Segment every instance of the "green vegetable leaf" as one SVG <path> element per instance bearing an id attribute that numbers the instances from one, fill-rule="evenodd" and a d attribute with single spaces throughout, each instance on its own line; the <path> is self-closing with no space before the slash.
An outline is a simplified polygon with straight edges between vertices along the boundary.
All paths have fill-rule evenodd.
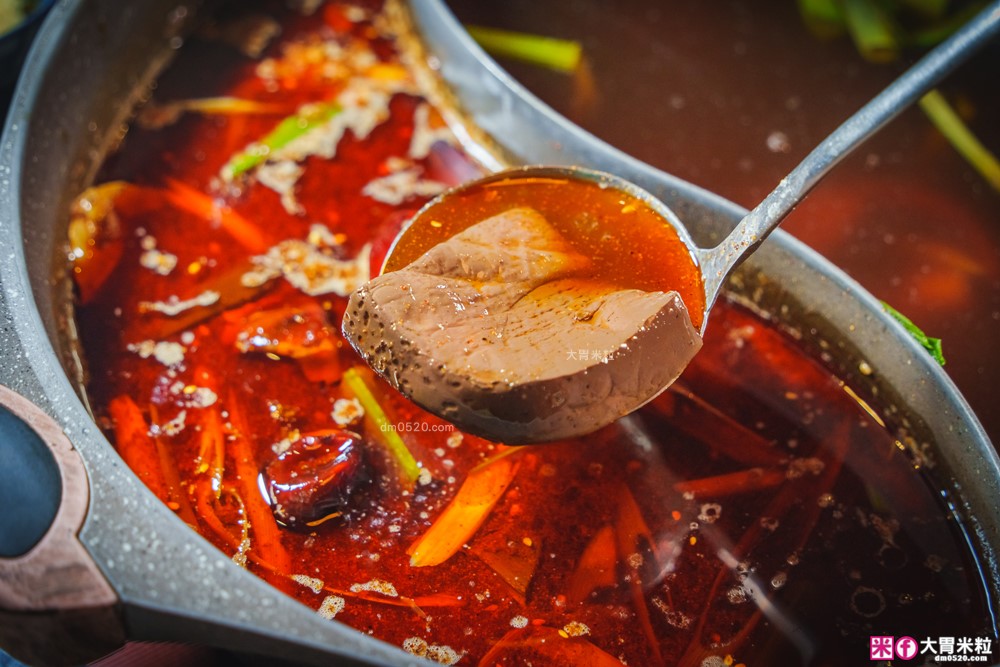
<path id="1" fill-rule="evenodd" d="M 943 353 L 942 342 L 940 338 L 929 337 L 917 326 L 908 318 L 888 304 L 883 301 L 882 305 L 885 311 L 900 323 L 915 340 L 928 351 L 931 355 L 940 365 L 944 366 L 946 362 Z"/>
<path id="2" fill-rule="evenodd" d="M 283 147 L 315 128 L 325 123 L 342 111 L 342 107 L 335 102 L 320 102 L 304 106 L 295 114 L 284 119 L 269 133 L 259 141 L 253 143 L 232 157 L 222 169 L 222 173 L 225 178 L 231 180 L 254 168 L 266 160 L 270 153 Z"/>

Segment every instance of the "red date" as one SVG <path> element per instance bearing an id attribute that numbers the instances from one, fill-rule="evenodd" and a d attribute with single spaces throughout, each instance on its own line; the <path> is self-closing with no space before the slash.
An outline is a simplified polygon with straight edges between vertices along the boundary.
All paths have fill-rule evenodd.
<path id="1" fill-rule="evenodd" d="M 303 436 L 276 459 L 267 465 L 261 477 L 275 516 L 279 522 L 292 528 L 307 529 L 343 513 L 347 508 L 351 495 L 367 477 L 361 435 L 345 430 L 330 430 Z"/>

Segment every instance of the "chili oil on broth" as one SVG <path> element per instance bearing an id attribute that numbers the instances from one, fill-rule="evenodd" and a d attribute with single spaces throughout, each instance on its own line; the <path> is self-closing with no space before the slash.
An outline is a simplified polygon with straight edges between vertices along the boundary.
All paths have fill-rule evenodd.
<path id="1" fill-rule="evenodd" d="M 391 271 L 402 268 L 435 245 L 463 231 L 472 225 L 514 208 L 527 207 L 540 213 L 579 254 L 591 260 L 587 277 L 608 283 L 619 289 L 634 289 L 646 291 L 677 291 L 684 302 L 694 327 L 700 329 L 704 313 L 704 288 L 698 266 L 690 251 L 662 215 L 636 196 L 607 184 L 582 178 L 522 176 L 514 172 L 507 176 L 468 186 L 449 193 L 447 197 L 433 202 L 422 211 L 393 248 L 384 270 Z"/>
<path id="2" fill-rule="evenodd" d="M 441 185 L 464 180 L 481 171 L 456 145 L 408 77 L 375 6 L 326 5 L 306 17 L 275 4 L 240 9 L 267 33 L 265 17 L 276 18 L 283 29 L 259 57 L 240 53 L 224 20 L 187 45 L 159 82 L 151 105 L 227 97 L 253 104 L 174 104 L 162 126 L 140 118 L 74 213 L 79 330 L 92 374 L 87 390 L 99 422 L 130 466 L 170 507 L 227 555 L 322 614 L 421 655 L 464 664 L 610 664 L 701 663 L 712 656 L 749 664 L 854 662 L 872 634 L 989 634 L 982 584 L 954 523 L 889 434 L 872 421 L 832 377 L 765 322 L 723 301 L 714 312 L 705 347 L 680 383 L 639 412 L 584 439 L 513 450 L 457 433 L 409 403 L 365 371 L 338 333 L 349 287 L 372 273 L 403 221 Z M 336 478 L 306 480 L 336 502 L 316 526 L 277 520 L 257 482 L 277 461 L 313 463 L 303 442 L 313 433 L 358 432 L 358 477 L 339 487 Z M 457 510 L 467 481 L 485 478 L 504 488 L 475 531 L 439 564 L 413 567 L 410 552 Z M 290 117 L 300 129 L 319 128 L 309 140 L 269 148 L 265 159 L 235 174 L 233 157 L 250 155 Z M 419 465 L 415 476 L 386 436 L 394 432 Z M 423 131 L 436 138 L 427 154 L 410 152 Z M 345 102 L 376 101 L 376 122 Z M 374 401 L 386 418 L 363 406 L 364 399 Z M 788 636 L 787 622 L 808 630 Z M 765 600 L 781 614 L 764 616 Z"/>

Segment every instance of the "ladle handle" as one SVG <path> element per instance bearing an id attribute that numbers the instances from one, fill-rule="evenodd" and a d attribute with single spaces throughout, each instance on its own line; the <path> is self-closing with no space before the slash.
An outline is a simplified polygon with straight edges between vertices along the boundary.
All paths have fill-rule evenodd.
<path id="1" fill-rule="evenodd" d="M 1000 31 L 1000 0 L 991 4 L 952 36 L 930 52 L 841 125 L 821 143 L 758 205 L 746 216 L 719 246 L 702 251 L 701 260 L 704 271 L 707 304 L 713 304 L 728 274 L 762 242 L 826 173 L 861 143 L 880 129 L 925 93 Z"/>

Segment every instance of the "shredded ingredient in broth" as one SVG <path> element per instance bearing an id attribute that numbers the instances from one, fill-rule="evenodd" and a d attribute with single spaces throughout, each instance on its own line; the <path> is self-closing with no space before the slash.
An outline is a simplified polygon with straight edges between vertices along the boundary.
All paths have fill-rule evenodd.
<path id="1" fill-rule="evenodd" d="M 191 298 L 183 300 L 176 296 L 171 296 L 165 301 L 143 301 L 139 303 L 139 312 L 158 312 L 170 316 L 174 316 L 191 309 L 201 306 L 209 306 L 214 304 L 220 299 L 220 293 L 212 290 L 207 290 Z"/>
<path id="2" fill-rule="evenodd" d="M 402 223 L 434 193 L 484 171 L 465 152 L 431 90 L 420 88 L 396 5 L 371 2 L 264 2 L 219 14 L 194 53 L 183 48 L 154 91 L 155 122 L 135 129 L 71 211 L 69 258 L 79 293 L 78 326 L 92 376 L 87 389 L 95 414 L 122 456 L 154 494 L 229 557 L 319 613 L 442 664 L 731 665 L 857 663 L 870 634 L 991 637 L 985 598 L 971 555 L 933 487 L 914 471 L 911 455 L 878 421 L 879 402 L 865 403 L 767 322 L 725 301 L 714 310 L 704 349 L 678 383 L 638 412 L 584 438 L 533 448 L 510 448 L 465 434 L 409 403 L 369 371 L 338 334 L 349 294 L 377 272 Z M 628 275 L 640 259 L 625 251 L 612 260 Z M 206 56 L 237 66 L 206 66 Z"/>

